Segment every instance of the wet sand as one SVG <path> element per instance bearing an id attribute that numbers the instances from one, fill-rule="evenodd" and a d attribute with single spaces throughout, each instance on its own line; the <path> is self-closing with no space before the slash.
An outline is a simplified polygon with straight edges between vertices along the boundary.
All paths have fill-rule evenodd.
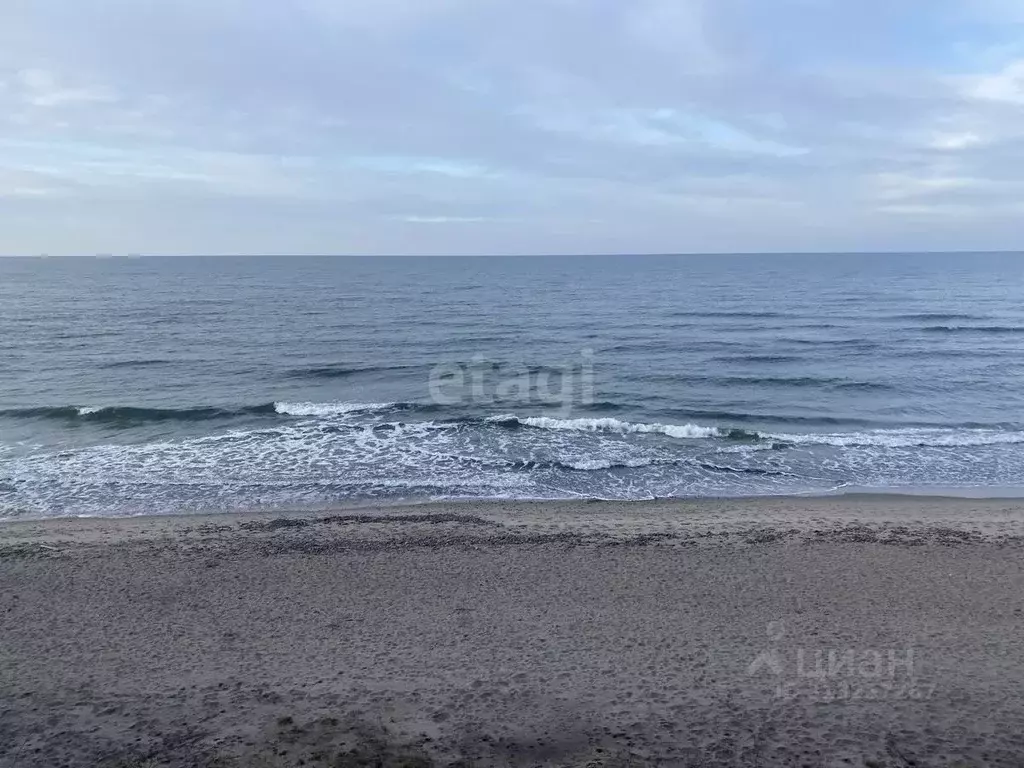
<path id="1" fill-rule="evenodd" d="M 0 525 L 0 766 L 26 766 L 561 765 L 576 766 L 1024 766 L 1024 558 L 1024 501 L 871 496 L 825 498 L 643 503 L 446 504 L 291 514 L 17 522 Z"/>

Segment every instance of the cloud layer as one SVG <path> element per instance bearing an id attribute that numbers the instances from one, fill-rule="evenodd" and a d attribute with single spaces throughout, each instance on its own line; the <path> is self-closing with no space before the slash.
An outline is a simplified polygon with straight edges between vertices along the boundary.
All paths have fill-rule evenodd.
<path id="1" fill-rule="evenodd" d="M 492 253 L 1024 249 L 1024 13 L 1016 0 L 863 0 L 428 0 L 8 0 L 0 10 L 0 253 Z"/>

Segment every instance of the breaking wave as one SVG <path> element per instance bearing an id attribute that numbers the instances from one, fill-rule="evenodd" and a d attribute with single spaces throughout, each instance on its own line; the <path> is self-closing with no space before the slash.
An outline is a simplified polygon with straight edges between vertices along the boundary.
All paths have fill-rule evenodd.
<path id="1" fill-rule="evenodd" d="M 721 430 L 716 427 L 709 427 L 692 424 L 678 425 L 651 423 L 653 424 L 627 422 L 612 418 L 594 418 L 560 419 L 548 417 L 518 417 L 514 415 L 502 415 L 488 418 L 487 423 L 514 428 L 519 427 L 563 431 L 598 432 L 607 432 L 623 434 L 660 434 L 679 439 L 704 439 L 736 436 L 741 430 Z"/>
<path id="2" fill-rule="evenodd" d="M 177 409 L 171 408 L 151 408 L 124 406 L 76 406 L 42 407 L 1 410 L 0 417 L 25 418 L 71 420 L 81 420 L 93 422 L 122 423 L 140 423 L 174 421 L 206 421 L 236 418 L 243 416 L 265 416 L 274 414 L 274 403 L 264 405 L 248 406 L 237 408 L 225 408 L 209 406 Z"/>
<path id="3" fill-rule="evenodd" d="M 299 403 L 277 402 L 273 404 L 274 412 L 281 415 L 303 417 L 333 417 L 351 414 L 372 412 L 376 411 L 399 410 L 410 406 L 398 403 L 323 403 L 303 402 Z"/>
<path id="4" fill-rule="evenodd" d="M 508 428 L 530 428 L 544 430 L 622 434 L 655 434 L 685 440 L 715 439 L 763 444 L 769 443 L 777 447 L 811 446 L 908 448 L 927 447 L 961 447 L 1018 444 L 1024 444 L 1024 431 L 981 428 L 947 429 L 931 428 L 883 429 L 849 432 L 796 433 L 747 430 L 718 426 L 704 426 L 690 423 L 681 425 L 654 423 L 634 423 L 611 418 L 560 419 L 549 417 L 519 417 L 512 414 L 487 418 L 486 423 Z"/>
<path id="5" fill-rule="evenodd" d="M 760 437 L 795 445 L 817 445 L 842 447 L 929 448 L 1024 444 L 1024 431 L 1005 431 L 989 429 L 898 429 L 894 430 L 878 430 L 869 432 L 789 434 L 759 433 Z"/>
<path id="6" fill-rule="evenodd" d="M 439 429 L 472 430 L 483 428 L 510 430 L 526 429 L 562 433 L 585 433 L 622 436 L 651 435 L 686 441 L 713 440 L 754 445 L 798 446 L 910 448 L 942 448 L 1024 444 L 1024 430 L 1012 425 L 966 424 L 956 428 L 919 425 L 896 428 L 871 428 L 870 422 L 846 432 L 834 429 L 842 420 L 825 417 L 771 417 L 721 411 L 680 410 L 671 412 L 680 419 L 679 423 L 628 421 L 610 417 L 563 418 L 543 415 L 523 416 L 512 414 L 477 417 L 428 403 L 377 402 L 279 402 L 233 407 L 203 406 L 187 408 L 150 408 L 127 406 L 79 406 L 35 407 L 0 410 L 0 417 L 19 419 L 45 419 L 125 427 L 165 422 L 198 422 L 306 419 L 323 422 L 317 428 L 322 431 L 364 429 L 402 433 L 411 429 Z M 806 425 L 806 429 L 762 429 L 762 425 L 774 422 L 783 425 Z M 386 420 L 388 415 L 408 414 L 407 421 Z M 596 410 L 611 410 L 611 402 Z M 429 421 L 429 414 L 443 414 Z M 742 429 L 735 424 L 751 424 Z"/>
<path id="7" fill-rule="evenodd" d="M 262 404 L 234 407 L 200 406 L 188 408 L 152 408 L 128 406 L 74 406 L 34 407 L 0 410 L 0 417 L 27 419 L 49 419 L 135 425 L 153 422 L 179 421 L 184 422 L 226 420 L 247 417 L 293 416 L 298 417 L 328 417 L 388 410 L 400 410 L 414 406 L 399 403 L 305 403 L 274 402 Z"/>

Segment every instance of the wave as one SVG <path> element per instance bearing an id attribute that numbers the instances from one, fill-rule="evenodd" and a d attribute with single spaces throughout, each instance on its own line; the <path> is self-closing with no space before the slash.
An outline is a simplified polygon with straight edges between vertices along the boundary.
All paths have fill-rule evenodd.
<path id="1" fill-rule="evenodd" d="M 209 406 L 177 409 L 169 408 L 153 408 L 122 406 L 77 406 L 43 407 L 1 410 L 0 416 L 18 418 L 36 418 L 118 423 L 138 423 L 168 421 L 205 421 L 246 416 L 272 415 L 274 411 L 274 403 L 262 405 L 248 406 L 234 409 Z"/>
<path id="2" fill-rule="evenodd" d="M 764 440 L 780 441 L 791 445 L 814 445 L 844 447 L 929 448 L 1023 444 L 1024 440 L 1024 431 L 1004 431 L 989 429 L 913 429 L 878 430 L 871 432 L 803 434 L 757 433 Z"/>
<path id="3" fill-rule="evenodd" d="M 932 333 L 961 334 L 969 334 L 973 333 L 982 334 L 1024 334 L 1024 326 L 961 326 L 939 325 L 932 325 L 921 328 L 921 332 Z"/>
<path id="4" fill-rule="evenodd" d="M 697 465 L 705 470 L 716 473 L 735 474 L 744 474 L 768 477 L 785 477 L 792 475 L 786 472 L 761 468 L 751 467 L 734 467 L 716 464 L 708 462 L 701 462 Z"/>
<path id="5" fill-rule="evenodd" d="M 860 381 L 829 377 L 801 376 L 728 376 L 673 374 L 650 374 L 643 380 L 650 382 L 678 384 L 698 384 L 725 387 L 800 388 L 811 388 L 845 390 L 882 391 L 891 390 L 893 386 L 877 382 Z"/>
<path id="6" fill-rule="evenodd" d="M 894 386 L 878 382 L 854 381 L 841 381 L 831 385 L 835 390 L 854 391 L 890 391 L 894 389 Z"/>
<path id="7" fill-rule="evenodd" d="M 921 313 L 911 313 L 895 315 L 890 319 L 910 321 L 930 321 L 934 322 L 951 321 L 974 321 L 986 319 L 982 316 L 963 313 L 935 313 L 923 312 Z"/>
<path id="8" fill-rule="evenodd" d="M 115 361 L 98 366 L 102 369 L 112 369 L 134 367 L 147 367 L 173 364 L 174 361 L 167 359 L 138 359 L 134 360 Z"/>
<path id="9" fill-rule="evenodd" d="M 750 319 L 762 319 L 785 318 L 790 316 L 779 312 L 767 311 L 760 312 L 756 311 L 677 311 L 669 313 L 668 317 L 687 318 L 727 318 Z"/>
<path id="10" fill-rule="evenodd" d="M 410 404 L 400 403 L 349 403 L 345 402 L 329 403 L 299 402 L 274 402 L 273 407 L 275 412 L 280 415 L 303 417 L 324 417 L 328 418 L 350 414 L 392 410 L 401 410 L 414 407 Z"/>
<path id="11" fill-rule="evenodd" d="M 978 360 L 991 359 L 1006 359 L 1006 351 L 985 350 L 974 347 L 964 349 L 948 348 L 939 350 L 932 348 L 921 349 L 901 350 L 898 356 L 904 359 L 917 358 L 932 361 L 937 360 L 963 358 Z"/>
<path id="12" fill-rule="evenodd" d="M 769 376 L 755 377 L 733 376 L 735 377 L 707 377 L 703 380 L 726 386 L 755 386 L 778 387 L 792 387 L 796 388 L 809 387 L 831 388 L 849 390 L 887 390 L 892 388 L 888 385 L 873 382 L 855 381 L 832 378 L 806 377 L 773 377 Z"/>
<path id="13" fill-rule="evenodd" d="M 738 413 L 673 410 L 680 423 L 632 422 L 610 417 L 563 418 L 506 414 L 482 418 L 455 414 L 432 421 L 368 423 L 363 419 L 343 418 L 415 411 L 417 416 L 444 408 L 438 405 L 409 403 L 299 402 L 277 402 L 238 407 L 149 408 L 125 406 L 79 406 L 41 407 L 0 410 L 0 417 L 55 420 L 133 427 L 149 423 L 226 421 L 242 419 L 311 419 L 294 425 L 303 428 L 314 426 L 322 432 L 338 429 L 371 430 L 394 433 L 394 437 L 444 430 L 486 427 L 512 430 L 525 429 L 622 435 L 658 435 L 678 440 L 715 440 L 752 447 L 774 447 L 782 449 L 804 446 L 845 448 L 868 447 L 893 448 L 944 448 L 1024 444 L 1024 432 L 1019 425 L 965 424 L 954 427 L 914 425 L 889 429 L 863 422 L 861 430 L 791 432 L 784 426 L 776 430 L 732 427 L 724 425 L 756 421 L 789 424 L 852 426 L 858 422 L 824 417 L 767 417 Z M 582 460 L 577 467 L 566 461 L 564 469 L 590 470 L 633 466 L 601 459 Z M 687 421 L 694 418 L 711 424 Z"/>
<path id="14" fill-rule="evenodd" d="M 799 347 L 841 347 L 845 349 L 866 351 L 877 349 L 883 346 L 881 342 L 863 338 L 827 339 L 814 339 L 787 337 L 776 340 L 778 344 L 787 344 Z"/>
<path id="15" fill-rule="evenodd" d="M 34 407 L 0 410 L 0 417 L 28 419 L 47 419 L 95 422 L 118 424 L 137 424 L 153 422 L 178 421 L 188 422 L 221 420 L 260 416 L 329 417 L 382 410 L 400 410 L 416 407 L 410 404 L 398 403 L 303 403 L 273 402 L 264 404 L 235 407 L 200 406 L 185 408 L 154 408 L 127 406 L 76 406 Z"/>
<path id="16" fill-rule="evenodd" d="M 592 459 L 562 460 L 514 460 L 502 463 L 504 468 L 520 471 L 530 471 L 550 469 L 573 472 L 588 472 L 618 469 L 634 469 L 647 467 L 659 464 L 674 464 L 680 462 L 650 459 L 620 460 L 594 458 Z"/>
<path id="17" fill-rule="evenodd" d="M 417 369 L 418 366 L 407 365 L 359 366 L 331 365 L 304 367 L 290 369 L 284 372 L 285 378 L 318 379 L 335 379 L 371 373 L 381 373 Z"/>
<path id="18" fill-rule="evenodd" d="M 461 367 L 468 370 L 502 372 L 509 375 L 527 375 L 534 376 L 546 374 L 563 375 L 567 373 L 576 373 L 580 367 L 579 362 L 569 365 L 528 364 L 521 361 L 490 359 L 483 358 L 462 362 L 457 361 L 450 364 L 454 367 Z"/>
<path id="19" fill-rule="evenodd" d="M 658 458 L 610 459 L 606 458 L 548 459 L 504 459 L 489 455 L 472 455 L 439 453 L 431 455 L 440 460 L 453 460 L 461 463 L 501 470 L 509 470 L 517 472 L 528 472 L 544 470 L 555 470 L 575 472 L 586 472 L 619 469 L 633 469 L 654 466 L 663 466 L 685 464 L 691 461 L 687 458 Z"/>
<path id="20" fill-rule="evenodd" d="M 620 434 L 658 434 L 685 440 L 716 439 L 780 448 L 803 446 L 914 448 L 970 447 L 975 446 L 1024 444 L 1024 431 L 989 428 L 916 428 L 882 429 L 856 432 L 798 433 L 759 431 L 698 425 L 690 423 L 682 425 L 626 422 L 611 418 L 558 419 L 549 417 L 518 417 L 514 415 L 501 415 L 486 419 L 487 423 L 510 429 L 523 428 Z"/>
<path id="21" fill-rule="evenodd" d="M 625 434 L 659 434 L 678 439 L 703 439 L 714 438 L 751 439 L 753 435 L 742 430 L 722 430 L 716 427 L 709 427 L 692 424 L 678 425 L 654 423 L 640 423 L 626 422 L 611 418 L 594 418 L 560 419 L 548 417 L 518 417 L 514 415 L 503 415 L 487 418 L 487 422 L 494 425 L 510 428 L 526 427 L 530 428 L 561 431 L 602 432 Z"/>
<path id="22" fill-rule="evenodd" d="M 602 459 L 583 459 L 574 461 L 564 461 L 554 462 L 554 467 L 569 471 L 599 471 L 615 469 L 636 469 L 660 464 L 677 463 L 675 462 L 658 461 L 651 459 L 623 460 L 618 461 Z"/>
<path id="23" fill-rule="evenodd" d="M 283 372 L 284 378 L 301 379 L 337 379 L 369 374 L 416 370 L 425 370 L 426 366 L 418 365 L 408 365 L 352 366 L 338 364 L 292 368 Z M 507 375 L 527 375 L 531 377 L 543 375 L 563 376 L 567 374 L 573 374 L 579 370 L 579 366 L 527 365 L 518 362 L 494 360 L 475 360 L 466 362 L 453 364 L 468 369 L 501 372 Z"/>
<path id="24" fill-rule="evenodd" d="M 624 352 L 654 352 L 664 355 L 673 355 L 679 352 L 718 351 L 736 350 L 750 347 L 745 341 L 733 341 L 721 339 L 695 340 L 664 339 L 660 338 L 652 340 L 625 341 L 620 343 L 600 348 L 598 352 L 602 354 Z"/>
<path id="25" fill-rule="evenodd" d="M 850 417 L 844 418 L 825 416 L 805 416 L 770 414 L 771 415 L 742 412 L 674 408 L 666 411 L 667 415 L 678 418 L 705 420 L 738 423 L 771 424 L 775 423 L 784 424 L 815 426 L 834 426 L 847 425 L 868 427 L 873 426 L 884 426 L 880 422 L 866 419 L 861 419 Z"/>
<path id="26" fill-rule="evenodd" d="M 128 407 L 124 406 L 102 407 L 80 407 L 75 409 L 77 417 L 82 419 L 105 422 L 148 422 L 171 421 L 204 421 L 251 416 L 264 416 L 273 414 L 272 404 L 266 404 L 236 408 L 202 407 L 176 409 Z"/>
<path id="27" fill-rule="evenodd" d="M 797 355 L 790 355 L 754 354 L 749 355 L 725 355 L 712 358 L 712 362 L 731 363 L 743 363 L 772 364 L 796 362 L 801 362 L 804 358 Z"/>

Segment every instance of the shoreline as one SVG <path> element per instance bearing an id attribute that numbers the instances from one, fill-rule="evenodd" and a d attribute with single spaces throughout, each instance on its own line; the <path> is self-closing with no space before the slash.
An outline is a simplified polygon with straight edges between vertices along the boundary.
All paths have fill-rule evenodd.
<path id="1" fill-rule="evenodd" d="M 223 768 L 322 766 L 561 768 L 868 766 L 1019 766 L 1024 759 L 1024 704 L 1018 694 L 1024 683 L 1024 501 L 872 496 L 673 502 L 456 503 L 309 512 L 21 521 L 0 526 L 0 692 L 0 767 Z"/>
<path id="2" fill-rule="evenodd" d="M 618 505 L 632 509 L 675 505 L 681 508 L 730 505 L 742 507 L 766 504 L 790 503 L 799 506 L 811 503 L 839 500 L 877 502 L 886 501 L 894 504 L 927 502 L 1016 503 L 1024 504 L 1024 488 L 998 486 L 973 488 L 949 487 L 923 488 L 888 488 L 882 489 L 853 487 L 832 492 L 820 491 L 767 495 L 671 497 L 635 499 L 611 499 L 592 497 L 547 499 L 543 498 L 489 498 L 357 499 L 330 504 L 301 507 L 261 508 L 249 510 L 202 510 L 164 514 L 136 513 L 132 514 L 35 516 L 30 513 L 0 518 L 0 531 L 9 524 L 73 521 L 78 520 L 133 520 L 138 519 L 239 518 L 271 516 L 295 516 L 394 510 L 431 509 L 455 507 L 487 508 L 528 507 L 537 508 L 582 505 Z"/>

